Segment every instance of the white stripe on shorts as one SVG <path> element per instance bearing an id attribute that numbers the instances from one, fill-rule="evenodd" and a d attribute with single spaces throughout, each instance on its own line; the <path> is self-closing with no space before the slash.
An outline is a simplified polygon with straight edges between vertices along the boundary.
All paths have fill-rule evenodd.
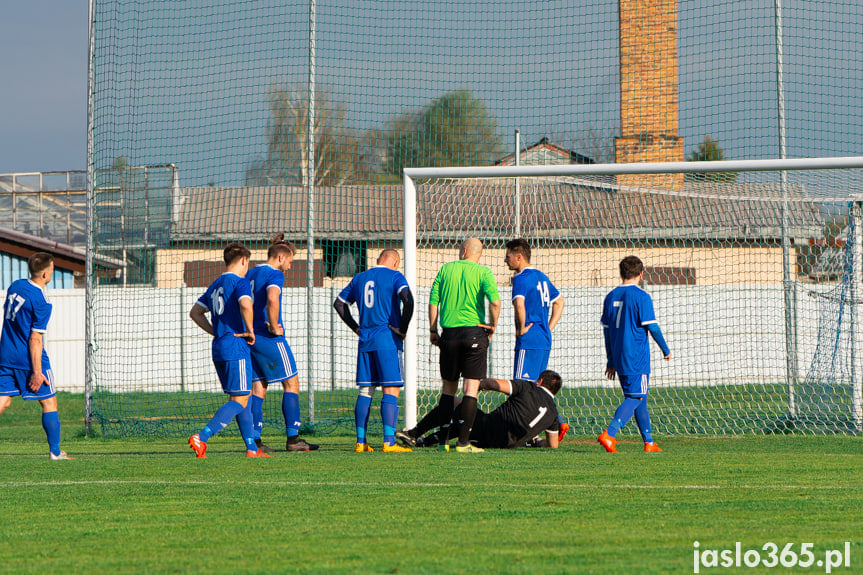
<path id="1" fill-rule="evenodd" d="M 297 368 L 291 365 L 290 358 L 286 349 L 284 342 L 279 341 L 277 344 L 283 363 L 285 374 L 288 379 L 294 377 L 298 372 Z"/>
<path id="2" fill-rule="evenodd" d="M 48 369 L 46 372 L 50 391 L 52 394 L 56 393 L 55 388 L 55 381 L 52 369 Z"/>
<path id="3" fill-rule="evenodd" d="M 523 349 L 516 352 L 516 372 L 513 377 L 521 380 L 524 369 L 524 363 L 526 354 L 526 350 Z"/>

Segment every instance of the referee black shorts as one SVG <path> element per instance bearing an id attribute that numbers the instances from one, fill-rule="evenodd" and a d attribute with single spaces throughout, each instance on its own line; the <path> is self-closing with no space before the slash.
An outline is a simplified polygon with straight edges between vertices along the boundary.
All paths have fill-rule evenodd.
<path id="1" fill-rule="evenodd" d="M 477 326 L 473 327 L 443 328 L 440 342 L 440 372 L 442 379 L 450 381 L 458 381 L 460 377 L 471 379 L 482 379 L 486 377 L 487 371 L 487 358 L 489 342 L 488 335 L 484 328 Z"/>

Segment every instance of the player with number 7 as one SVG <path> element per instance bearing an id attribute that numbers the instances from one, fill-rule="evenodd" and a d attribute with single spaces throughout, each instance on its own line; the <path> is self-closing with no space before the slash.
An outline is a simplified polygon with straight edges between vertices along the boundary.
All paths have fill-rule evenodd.
<path id="1" fill-rule="evenodd" d="M 617 376 L 624 394 L 624 400 L 617 409 L 611 422 L 597 439 L 609 453 L 618 453 L 616 435 L 634 414 L 643 439 L 645 452 L 662 452 L 652 438 L 647 400 L 650 365 L 649 333 L 660 347 L 666 361 L 670 360 L 670 350 L 665 341 L 656 319 L 652 300 L 649 294 L 638 285 L 643 281 L 645 270 L 642 262 L 637 256 L 626 256 L 619 264 L 620 273 L 623 283 L 610 292 L 604 300 L 601 321 L 603 328 L 607 360 L 605 372 L 607 378 L 612 380 Z"/>

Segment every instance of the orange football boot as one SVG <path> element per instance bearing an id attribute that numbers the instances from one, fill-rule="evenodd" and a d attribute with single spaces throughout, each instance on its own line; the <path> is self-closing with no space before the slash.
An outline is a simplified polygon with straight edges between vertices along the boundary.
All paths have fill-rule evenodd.
<path id="1" fill-rule="evenodd" d="M 188 443 L 191 448 L 196 452 L 196 458 L 207 458 L 206 454 L 207 448 L 207 443 L 200 440 L 199 434 L 197 433 L 188 438 Z"/>
<path id="2" fill-rule="evenodd" d="M 617 440 L 609 435 L 605 429 L 601 434 L 597 439 L 597 440 L 605 449 L 608 453 L 618 453 L 618 450 L 616 448 Z"/>
<path id="3" fill-rule="evenodd" d="M 269 454 L 260 449 L 257 451 L 246 450 L 246 458 L 272 458 L 272 455 Z"/>

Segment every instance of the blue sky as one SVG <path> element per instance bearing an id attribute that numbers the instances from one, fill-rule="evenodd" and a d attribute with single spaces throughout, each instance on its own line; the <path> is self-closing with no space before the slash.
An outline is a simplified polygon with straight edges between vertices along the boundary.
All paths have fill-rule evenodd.
<path id="1" fill-rule="evenodd" d="M 0 122 L 0 173 L 30 171 L 83 170 L 86 166 L 86 108 L 87 0 L 8 0 L 0 7 L 0 56 Z"/>

